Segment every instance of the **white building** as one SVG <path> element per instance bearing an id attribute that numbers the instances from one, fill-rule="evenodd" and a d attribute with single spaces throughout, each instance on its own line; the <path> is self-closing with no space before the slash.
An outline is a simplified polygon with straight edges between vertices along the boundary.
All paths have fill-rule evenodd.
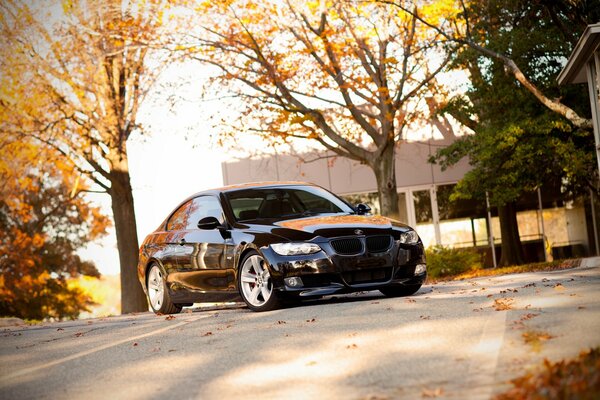
<path id="1" fill-rule="evenodd" d="M 428 159 L 438 148 L 447 146 L 454 139 L 446 138 L 404 142 L 398 147 L 396 155 L 396 174 L 399 197 L 400 220 L 416 228 L 426 246 L 439 245 L 459 247 L 473 246 L 483 248 L 489 247 L 490 233 L 485 205 L 474 201 L 462 201 L 450 208 L 448 198 L 452 188 L 470 168 L 466 159 L 444 171 L 437 165 L 429 163 Z M 300 156 L 276 154 L 224 162 L 221 166 L 225 185 L 261 181 L 304 181 L 319 185 L 345 198 L 354 204 L 361 202 L 368 203 L 376 214 L 379 210 L 375 176 L 368 166 L 337 156 L 332 153 L 314 151 Z M 543 193 L 543 212 L 540 212 L 537 193 L 533 193 L 531 198 L 521 202 L 517 216 L 527 260 L 544 260 L 544 247 L 549 259 L 553 255 L 560 258 L 592 254 L 596 252 L 591 224 L 588 224 L 589 205 L 582 201 L 566 203 L 550 193 Z M 497 247 L 501 239 L 498 219 L 493 211 L 491 221 L 493 237 Z M 491 264 L 491 251 L 488 255 Z"/>

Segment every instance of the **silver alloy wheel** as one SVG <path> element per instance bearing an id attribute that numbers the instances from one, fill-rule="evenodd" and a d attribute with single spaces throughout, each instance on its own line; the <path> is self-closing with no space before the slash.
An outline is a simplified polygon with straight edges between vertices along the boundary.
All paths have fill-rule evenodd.
<path id="1" fill-rule="evenodd" d="M 164 288 L 163 277 L 162 273 L 160 269 L 157 265 L 153 265 L 148 275 L 148 294 L 150 302 L 152 307 L 154 311 L 160 310 L 163 304 L 164 300 Z"/>
<path id="2" fill-rule="evenodd" d="M 245 260 L 241 270 L 241 286 L 244 297 L 252 306 L 259 307 L 263 305 L 268 301 L 272 294 L 273 288 L 270 275 L 265 265 L 264 259 L 258 255 L 252 255 Z"/>

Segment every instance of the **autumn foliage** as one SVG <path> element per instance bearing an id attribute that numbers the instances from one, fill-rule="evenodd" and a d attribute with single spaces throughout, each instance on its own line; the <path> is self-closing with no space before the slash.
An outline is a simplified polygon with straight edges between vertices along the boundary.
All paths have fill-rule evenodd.
<path id="1" fill-rule="evenodd" d="M 66 161 L 52 151 L 34 144 L 21 137 L 17 138 L 3 133 L 0 146 L 0 316 L 13 316 L 30 319 L 57 318 L 75 318 L 91 304 L 90 298 L 78 288 L 69 284 L 68 280 L 82 275 L 96 277 L 100 275 L 93 264 L 82 260 L 75 252 L 87 243 L 105 234 L 110 221 L 97 208 L 90 205 L 81 195 L 87 185 Z"/>
<path id="2" fill-rule="evenodd" d="M 369 1 L 238 1 L 191 2 L 197 15 L 193 28 L 179 47 L 194 59 L 211 66 L 217 71 L 208 92 L 221 98 L 224 90 L 236 100 L 232 107 L 240 112 L 236 119 L 226 107 L 214 127 L 237 138 L 247 134 L 259 135 L 270 143 L 288 143 L 298 139 L 308 140 L 337 155 L 358 161 L 370 167 L 376 177 L 382 215 L 398 216 L 394 152 L 411 125 L 431 117 L 429 105 L 433 108 L 443 91 L 435 77 L 450 61 L 443 51 L 445 45 L 443 38 L 425 27 L 417 18 L 395 6 Z M 418 5 L 419 12 L 433 18 L 442 10 L 447 11 L 447 1 L 433 1 Z"/>
<path id="3" fill-rule="evenodd" d="M 95 1 L 72 0 L 55 3 L 30 2 L 25 0 L 7 0 L 0 3 L 0 56 L 3 79 L 12 83 L 10 90 L 3 90 L 0 106 L 0 110 L 11 115 L 2 128 L 17 134 L 24 134 L 33 139 L 35 144 L 49 147 L 61 154 L 63 159 L 94 185 L 94 189 L 110 194 L 121 269 L 122 307 L 123 313 L 147 310 L 147 303 L 136 273 L 138 246 L 133 196 L 129 172 L 127 141 L 133 133 L 141 133 L 143 129 L 137 117 L 140 106 L 169 59 L 169 51 L 163 51 L 163 16 L 170 3 L 157 0 L 122 1 L 118 0 Z"/>
<path id="4" fill-rule="evenodd" d="M 531 400 L 542 399 L 567 399 L 590 400 L 600 398 L 600 348 L 597 347 L 582 353 L 577 359 L 552 362 L 545 360 L 542 368 L 538 372 L 528 373 L 512 381 L 513 388 L 497 396 L 494 400 L 525 399 Z"/>

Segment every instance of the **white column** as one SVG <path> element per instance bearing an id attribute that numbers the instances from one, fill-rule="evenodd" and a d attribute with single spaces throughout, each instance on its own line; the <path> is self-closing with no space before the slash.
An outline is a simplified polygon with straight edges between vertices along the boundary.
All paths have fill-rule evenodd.
<path id="1" fill-rule="evenodd" d="M 592 116 L 593 127 L 595 139 L 597 159 L 599 171 L 600 173 L 600 102 L 598 89 L 600 85 L 597 80 L 600 79 L 600 58 L 598 50 L 594 54 L 593 58 L 590 59 L 586 66 L 587 79 Z"/>
<path id="2" fill-rule="evenodd" d="M 432 185 L 430 189 L 431 208 L 432 212 L 433 221 L 436 243 L 436 245 L 442 245 L 440 225 L 439 214 L 437 199 L 437 193 L 436 186 Z"/>

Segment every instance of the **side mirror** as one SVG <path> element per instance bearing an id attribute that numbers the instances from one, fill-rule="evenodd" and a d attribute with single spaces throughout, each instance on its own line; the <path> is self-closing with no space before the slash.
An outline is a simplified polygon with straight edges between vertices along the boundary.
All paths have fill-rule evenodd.
<path id="1" fill-rule="evenodd" d="M 370 213 L 371 212 L 371 208 L 367 205 L 362 203 L 358 203 L 355 208 L 358 215 L 366 215 Z"/>
<path id="2" fill-rule="evenodd" d="M 212 216 L 208 216 L 208 217 L 203 218 L 199 221 L 197 225 L 199 229 L 206 230 L 211 230 L 216 229 L 222 227 L 221 223 L 220 222 L 216 217 Z"/>

